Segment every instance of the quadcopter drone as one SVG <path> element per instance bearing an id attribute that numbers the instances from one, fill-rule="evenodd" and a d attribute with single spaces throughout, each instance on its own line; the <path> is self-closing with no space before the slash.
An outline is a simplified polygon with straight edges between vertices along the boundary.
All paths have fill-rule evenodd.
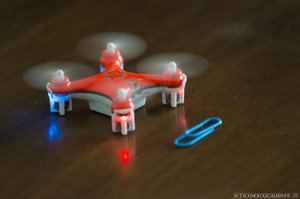
<path id="1" fill-rule="evenodd" d="M 184 92 L 187 79 L 186 75 L 178 68 L 175 62 L 170 62 L 168 66 L 164 71 L 162 75 L 148 74 L 141 74 L 124 71 L 123 58 L 114 43 L 108 43 L 106 49 L 104 50 L 100 59 L 100 71 L 98 74 L 82 79 L 74 81 L 70 81 L 68 77 L 64 75 L 64 70 L 57 70 L 55 75 L 46 86 L 48 93 L 50 104 L 50 112 L 64 115 L 66 111 L 72 111 L 72 99 L 74 98 L 87 100 L 91 110 L 110 116 L 112 121 L 112 128 L 113 132 L 120 132 L 124 135 L 127 135 L 127 132 L 135 130 L 135 120 L 134 111 L 145 105 L 147 97 L 156 93 L 162 92 L 162 103 L 175 107 L 179 104 L 184 104 Z"/>
<path id="2" fill-rule="evenodd" d="M 45 83 L 48 94 L 51 112 L 63 115 L 68 111 L 72 111 L 72 99 L 83 99 L 88 101 L 90 109 L 94 111 L 111 117 L 113 132 L 120 132 L 125 136 L 130 131 L 135 130 L 135 111 L 145 105 L 148 96 L 158 93 L 162 93 L 162 103 L 169 105 L 174 108 L 179 104 L 184 104 L 185 87 L 187 78 L 204 71 L 208 65 L 207 60 L 198 56 L 186 53 L 167 53 L 145 59 L 141 64 L 137 64 L 137 68 L 140 73 L 129 72 L 124 70 L 123 57 L 128 59 L 133 58 L 145 50 L 145 42 L 138 37 L 127 33 L 105 33 L 92 36 L 82 40 L 83 47 L 79 45 L 81 50 L 79 53 L 86 58 L 92 60 L 99 60 L 99 65 L 99 73 L 91 73 L 87 76 L 81 77 L 74 80 L 70 72 L 76 71 L 76 66 L 67 62 L 70 66 L 69 71 L 60 67 L 53 72 L 53 65 L 60 65 L 60 63 L 50 63 L 42 64 L 43 67 L 36 67 L 28 71 L 24 76 L 26 82 L 31 86 L 38 88 L 45 88 Z M 100 58 L 97 50 L 104 49 Z M 49 72 L 47 67 L 51 67 L 51 75 Z M 180 69 L 176 66 L 180 64 Z"/>

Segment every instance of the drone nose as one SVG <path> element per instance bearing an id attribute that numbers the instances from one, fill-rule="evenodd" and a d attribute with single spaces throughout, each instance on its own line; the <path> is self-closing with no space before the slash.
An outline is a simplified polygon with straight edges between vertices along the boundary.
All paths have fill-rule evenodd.
<path id="1" fill-rule="evenodd" d="M 116 49 L 116 47 L 114 43 L 110 42 L 107 44 L 107 52 L 110 54 L 114 54 Z"/>
<path id="2" fill-rule="evenodd" d="M 63 70 L 60 69 L 56 71 L 55 75 L 55 79 L 59 81 L 63 81 L 64 79 L 64 74 Z"/>

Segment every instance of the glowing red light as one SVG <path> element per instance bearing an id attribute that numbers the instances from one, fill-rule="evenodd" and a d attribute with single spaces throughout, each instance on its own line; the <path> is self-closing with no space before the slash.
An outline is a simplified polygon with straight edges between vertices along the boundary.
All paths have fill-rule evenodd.
<path id="1" fill-rule="evenodd" d="M 185 127 L 186 125 L 186 121 L 185 117 L 181 116 L 180 117 L 180 124 Z"/>
<path id="2" fill-rule="evenodd" d="M 121 154 L 121 159 L 123 163 L 128 163 L 129 159 L 130 161 L 130 156 L 128 151 L 122 151 Z"/>
<path id="3" fill-rule="evenodd" d="M 120 120 L 126 121 L 128 117 L 129 116 L 122 116 L 121 115 Z"/>

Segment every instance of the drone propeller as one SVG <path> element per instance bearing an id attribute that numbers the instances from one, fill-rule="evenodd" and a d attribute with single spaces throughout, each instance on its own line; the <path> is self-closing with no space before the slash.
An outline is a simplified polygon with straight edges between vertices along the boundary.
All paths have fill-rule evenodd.
<path id="1" fill-rule="evenodd" d="M 139 37 L 129 33 L 108 32 L 106 33 L 102 33 L 89 36 L 79 41 L 77 45 L 77 52 L 83 57 L 90 60 L 94 61 L 98 61 L 103 50 L 106 49 L 108 43 L 114 44 L 116 48 L 120 51 L 124 59 L 124 60 L 128 60 L 133 59 L 143 53 L 146 49 L 146 42 Z"/>
<path id="2" fill-rule="evenodd" d="M 94 70 L 88 66 L 79 63 L 69 62 L 48 62 L 46 63 L 39 64 L 37 65 L 32 67 L 28 70 L 25 72 L 23 77 L 26 83 L 30 86 L 34 88 L 45 90 L 46 88 L 46 84 L 54 77 L 58 79 L 63 79 L 65 74 L 67 76 L 72 80 L 77 80 L 97 73 Z"/>
<path id="3" fill-rule="evenodd" d="M 163 74 L 164 69 L 166 69 L 166 68 L 170 71 L 176 71 L 177 67 L 181 69 L 183 73 L 187 75 L 188 78 L 194 77 L 201 74 L 206 71 L 209 67 L 209 62 L 204 58 L 200 56 L 188 53 L 162 53 L 164 54 L 160 54 L 148 57 L 144 59 L 137 64 L 137 71 L 141 73 L 146 73 Z"/>

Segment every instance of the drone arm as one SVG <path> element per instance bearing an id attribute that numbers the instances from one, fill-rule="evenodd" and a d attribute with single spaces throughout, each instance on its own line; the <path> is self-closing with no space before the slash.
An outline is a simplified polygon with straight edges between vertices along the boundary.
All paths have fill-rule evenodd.
<path id="1" fill-rule="evenodd" d="M 134 78 L 139 79 L 140 85 L 142 87 L 158 86 L 173 87 L 180 87 L 183 81 L 184 81 L 184 76 L 186 75 L 174 76 L 163 75 L 149 74 L 142 74 L 130 73 L 130 77 L 131 76 Z"/>
<path id="2" fill-rule="evenodd" d="M 48 93 L 49 100 L 50 106 L 50 111 L 53 112 L 57 112 L 61 115 L 64 115 L 66 110 L 71 112 L 72 108 L 72 99 L 70 93 L 79 90 L 86 89 L 89 85 L 95 81 L 95 76 L 93 76 L 79 80 L 75 81 L 69 81 L 69 77 L 64 76 L 60 79 L 56 78 L 52 78 L 51 82 L 46 85 Z"/>
<path id="3" fill-rule="evenodd" d="M 140 78 L 139 81 L 139 89 L 143 90 L 141 91 L 137 91 L 137 97 L 144 98 L 148 96 L 158 92 L 162 92 L 162 100 L 163 104 L 169 104 L 173 107 L 176 107 L 178 103 L 179 104 L 183 104 L 184 102 L 184 94 L 185 86 L 187 79 L 185 74 L 181 73 L 181 72 L 180 68 L 178 71 L 178 68 L 176 73 L 170 74 L 166 72 L 162 75 L 140 74 L 132 74 L 135 76 Z"/>
<path id="4" fill-rule="evenodd" d="M 53 93 L 58 94 L 65 94 L 78 91 L 85 90 L 93 83 L 96 81 L 97 81 L 97 75 L 93 75 L 95 76 L 92 76 L 78 80 L 73 81 L 69 81 L 68 77 L 64 77 L 66 78 L 62 81 L 58 81 L 53 78 L 50 83 L 47 84 L 47 89 L 52 91 Z"/>

